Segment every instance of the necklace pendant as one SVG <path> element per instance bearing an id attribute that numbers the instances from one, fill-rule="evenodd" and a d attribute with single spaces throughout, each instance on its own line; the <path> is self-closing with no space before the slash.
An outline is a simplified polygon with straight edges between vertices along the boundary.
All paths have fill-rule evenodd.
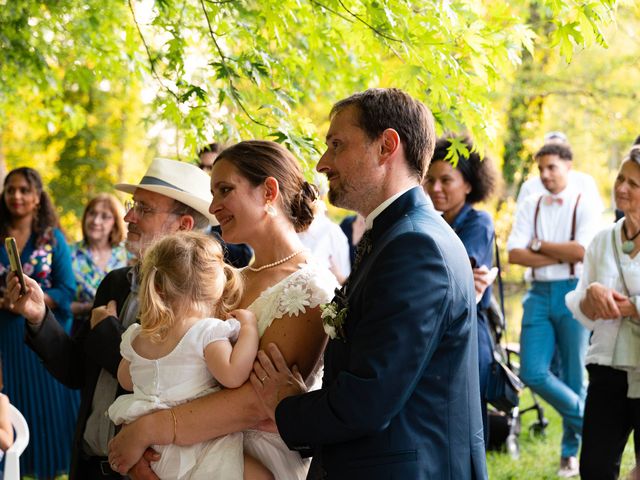
<path id="1" fill-rule="evenodd" d="M 622 245 L 622 252 L 628 255 L 632 253 L 635 247 L 635 245 L 633 241 L 627 240 L 625 241 L 624 241 Z"/>

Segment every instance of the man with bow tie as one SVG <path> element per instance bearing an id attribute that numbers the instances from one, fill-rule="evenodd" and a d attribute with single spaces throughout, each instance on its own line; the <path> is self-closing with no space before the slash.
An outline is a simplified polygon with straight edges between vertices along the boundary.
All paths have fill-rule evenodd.
<path id="1" fill-rule="evenodd" d="M 434 150 L 435 134 L 432 115 L 424 105 L 398 89 L 371 89 L 338 102 L 331 111 L 331 123 L 326 138 L 327 148 L 316 169 L 327 176 L 330 184 L 329 199 L 335 205 L 355 210 L 365 217 L 366 232 L 360 242 L 352 273 L 341 291 L 323 314 L 324 323 L 334 328 L 325 352 L 322 389 L 306 393 L 299 376 L 290 372 L 273 344 L 269 346 L 270 359 L 261 351 L 251 379 L 270 416 L 276 420 L 279 433 L 290 448 L 314 455 L 308 479 L 349 480 L 353 479 L 476 480 L 487 479 L 479 391 L 475 293 L 470 263 L 463 244 L 434 208 L 420 187 Z"/>
<path id="2" fill-rule="evenodd" d="M 577 453 L 579 448 L 585 395 L 583 372 L 588 336 L 587 331 L 573 317 L 564 302 L 565 295 L 575 288 L 581 273 L 583 257 L 587 246 L 599 228 L 599 208 L 590 197 L 568 183 L 572 162 L 572 152 L 566 144 L 548 143 L 534 155 L 546 193 L 531 195 L 518 206 L 512 230 L 507 245 L 510 263 L 528 267 L 527 278 L 532 283 L 523 300 L 523 315 L 520 344 L 521 367 L 520 376 L 527 385 L 555 408 L 563 418 L 563 432 L 560 467 L 558 475 L 565 478 L 578 475 Z M 561 365 L 559 378 L 551 372 L 550 365 L 556 347 L 560 358 Z"/>

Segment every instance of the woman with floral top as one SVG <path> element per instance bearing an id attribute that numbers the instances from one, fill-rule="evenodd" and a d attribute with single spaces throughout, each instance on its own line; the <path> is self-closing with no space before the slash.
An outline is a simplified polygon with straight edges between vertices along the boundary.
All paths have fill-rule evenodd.
<path id="1" fill-rule="evenodd" d="M 0 349 L 3 353 L 3 373 L 5 391 L 13 403 L 23 414 L 33 434 L 29 445 L 21 457 L 21 470 L 24 474 L 38 479 L 51 478 L 67 472 L 69 463 L 71 446 L 79 398 L 77 394 L 58 383 L 45 369 L 36 355 L 24 343 L 24 319 L 12 311 L 12 307 L 4 295 L 4 287 L 9 267 L 9 259 L 5 248 L 0 248 Z M 75 285 L 68 246 L 58 226 L 57 215 L 49 197 L 44 189 L 39 173 L 31 168 L 23 167 L 12 170 L 6 177 L 0 203 L 0 241 L 4 244 L 5 237 L 15 237 L 19 249 L 23 272 L 39 283 L 45 293 L 45 302 L 66 329 L 70 329 L 72 321 L 70 305 L 74 295 Z"/>
<path id="2" fill-rule="evenodd" d="M 129 258 L 123 243 L 125 231 L 123 207 L 112 194 L 102 193 L 91 199 L 85 209 L 82 219 L 82 229 L 83 239 L 71 246 L 72 265 L 77 285 L 75 301 L 71 302 L 71 309 L 74 317 L 73 332 L 77 331 L 81 324 L 89 318 L 97 288 L 104 277 L 109 271 L 126 266 Z"/>

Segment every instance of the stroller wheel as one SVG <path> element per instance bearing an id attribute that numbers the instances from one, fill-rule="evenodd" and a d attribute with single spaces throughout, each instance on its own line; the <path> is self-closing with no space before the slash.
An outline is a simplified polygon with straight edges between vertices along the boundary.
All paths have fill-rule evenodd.
<path id="1" fill-rule="evenodd" d="M 541 437 L 546 435 L 546 432 L 547 422 L 539 421 L 530 425 L 529 430 L 530 435 L 534 437 Z"/>

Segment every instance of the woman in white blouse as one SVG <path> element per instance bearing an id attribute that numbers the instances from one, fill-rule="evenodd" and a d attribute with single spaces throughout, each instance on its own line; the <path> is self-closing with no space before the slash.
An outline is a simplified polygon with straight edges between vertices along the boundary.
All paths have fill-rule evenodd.
<path id="1" fill-rule="evenodd" d="M 583 441 L 580 459 L 581 479 L 618 479 L 622 454 L 631 431 L 640 439 L 640 328 L 640 147 L 634 147 L 624 160 L 615 181 L 614 191 L 616 207 L 624 212 L 624 217 L 598 234 L 589 246 L 585 257 L 583 274 L 576 289 L 566 295 L 567 306 L 581 323 L 592 332 L 586 359 L 590 380 L 584 412 Z M 635 441 L 636 458 L 640 454 L 640 442 Z"/>

